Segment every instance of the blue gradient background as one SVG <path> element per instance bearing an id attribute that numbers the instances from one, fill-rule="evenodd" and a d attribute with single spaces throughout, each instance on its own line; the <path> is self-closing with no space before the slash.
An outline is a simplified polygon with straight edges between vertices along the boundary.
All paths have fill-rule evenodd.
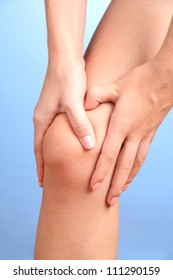
<path id="1" fill-rule="evenodd" d="M 41 197 L 41 190 L 37 185 L 33 147 L 33 127 L 32 118 L 34 107 L 39 96 L 43 81 L 47 62 L 46 30 L 44 8 L 44 1 L 26 0 L 0 0 L 0 259 L 33 259 L 34 242 Z M 171 112 L 161 126 L 151 146 L 149 155 L 142 169 L 128 190 L 121 196 L 119 255 L 119 259 L 173 259 L 173 202 L 173 130 L 172 126 L 173 112 Z M 95 1 L 89 0 L 85 41 L 86 47 L 99 20 L 110 1 Z"/>

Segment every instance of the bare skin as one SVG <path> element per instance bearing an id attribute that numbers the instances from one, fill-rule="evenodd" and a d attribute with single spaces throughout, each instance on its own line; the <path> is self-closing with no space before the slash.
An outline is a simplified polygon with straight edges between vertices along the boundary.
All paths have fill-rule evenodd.
<path id="1" fill-rule="evenodd" d="M 115 207 L 109 207 L 106 201 L 106 194 L 109 189 L 115 163 L 113 163 L 98 193 L 90 191 L 90 179 L 104 140 L 112 111 L 115 107 L 111 104 L 104 104 L 91 111 L 87 112 L 90 121 L 93 126 L 96 138 L 96 146 L 90 151 L 85 151 L 76 137 L 73 132 L 66 115 L 62 114 L 57 116 L 47 131 L 44 140 L 43 146 L 44 166 L 43 197 L 37 233 L 35 252 L 35 259 L 114 259 L 117 257 L 118 239 L 118 198 Z M 157 53 L 165 37 L 170 21 L 171 15 L 169 9 L 163 12 L 164 2 L 159 1 L 162 7 L 158 8 L 158 2 L 153 0 L 150 6 L 150 15 L 148 15 L 148 8 L 144 1 L 122 1 L 112 1 L 112 2 L 101 21 L 97 30 L 85 55 L 88 89 L 93 86 L 101 83 L 108 84 L 121 77 L 133 68 L 147 61 Z M 129 6 L 129 2 L 137 4 Z M 132 7 L 131 14 L 128 10 Z"/>
<path id="2" fill-rule="evenodd" d="M 143 56 L 143 62 L 118 79 L 113 71 L 110 83 L 106 84 L 103 77 L 89 88 L 86 96 L 85 105 L 86 110 L 92 109 L 96 108 L 99 104 L 106 102 L 111 102 L 116 105 L 112 114 L 103 146 L 90 182 L 91 188 L 95 190 L 100 187 L 110 167 L 116 160 L 116 165 L 107 196 L 107 201 L 110 205 L 114 205 L 111 200 L 116 201 L 115 198 L 120 196 L 123 190 L 127 189 L 128 185 L 133 179 L 140 169 L 147 155 L 152 140 L 159 126 L 173 106 L 173 65 L 172 61 L 173 37 L 173 1 L 130 1 L 124 6 L 124 1 L 112 1 L 111 5 L 116 7 L 117 11 L 122 9 L 126 12 L 130 14 L 134 12 L 134 8 L 138 11 L 137 18 L 131 23 L 139 22 L 141 16 L 142 26 L 135 25 L 132 33 L 129 29 L 131 22 L 131 17 L 129 20 L 129 26 L 123 26 L 124 31 L 123 38 L 125 40 L 129 36 L 133 37 L 140 28 L 141 34 L 145 34 L 144 24 L 148 31 L 147 38 L 142 35 L 138 43 L 135 39 L 133 47 L 136 55 L 140 54 L 139 47 L 146 56 Z M 121 48 L 123 44 L 116 35 L 116 30 L 112 30 L 108 42 L 102 34 L 103 40 L 104 55 L 108 58 L 110 64 L 114 62 L 112 54 L 113 48 L 107 52 L 108 45 L 115 43 Z M 108 24 L 113 25 L 114 19 L 113 15 L 109 17 Z M 154 19 L 150 13 L 154 9 L 157 15 Z M 158 31 L 155 24 L 158 19 Z M 94 50 L 93 52 L 98 49 L 94 45 Z M 165 19 L 160 21 L 159 17 Z M 129 45 L 129 52 L 131 49 L 131 45 Z M 119 63 L 120 68 L 121 70 L 121 61 Z M 120 21 L 118 26 L 123 23 Z M 123 59 L 127 59 L 125 55 Z M 101 41 L 96 44 L 101 44 Z"/>
<path id="3" fill-rule="evenodd" d="M 116 255 L 118 232 L 118 205 L 114 208 L 108 207 L 105 199 L 112 173 L 107 176 L 105 183 L 100 192 L 92 192 L 89 186 L 89 180 L 106 133 L 107 124 L 113 107 L 111 104 L 103 104 L 96 109 L 88 112 L 88 116 L 94 128 L 97 140 L 97 144 L 92 150 L 88 152 L 83 149 L 71 128 L 66 114 L 61 114 L 56 118 L 44 137 L 43 150 L 44 151 L 45 173 L 43 184 L 43 198 L 38 229 L 35 258 L 38 259 L 115 259 Z"/>
<path id="4" fill-rule="evenodd" d="M 74 132 L 85 149 L 91 149 L 94 145 L 94 131 L 88 119 L 83 105 L 83 101 L 86 90 L 86 74 L 84 69 L 85 64 L 83 57 L 83 43 L 86 12 L 86 0 L 70 0 L 66 1 L 62 0 L 45 0 L 48 40 L 48 52 L 49 56 L 48 65 L 43 85 L 40 96 L 34 111 L 33 122 L 34 120 L 34 149 L 37 169 L 38 181 L 40 186 L 42 186 L 44 173 L 43 147 L 43 138 L 46 131 L 58 113 L 66 111 Z"/>

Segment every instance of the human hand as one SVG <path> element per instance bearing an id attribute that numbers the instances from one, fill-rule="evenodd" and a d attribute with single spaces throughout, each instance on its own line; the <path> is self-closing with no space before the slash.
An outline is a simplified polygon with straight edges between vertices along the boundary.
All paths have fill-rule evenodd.
<path id="1" fill-rule="evenodd" d="M 40 186 L 42 186 L 44 171 L 44 164 L 42 152 L 42 144 L 44 135 L 46 131 L 58 113 L 62 112 L 66 112 L 75 134 L 78 138 L 85 149 L 92 149 L 94 145 L 95 141 L 94 132 L 91 124 L 87 116 L 83 106 L 84 98 L 86 91 L 86 76 L 84 68 L 85 63 L 80 63 L 70 64 L 70 62 L 67 66 L 61 65 L 55 65 L 49 64 L 40 97 L 34 111 L 34 115 L 33 119 L 34 123 L 34 149 L 36 161 L 37 169 L 38 179 Z"/>
<path id="2" fill-rule="evenodd" d="M 173 105 L 173 83 L 172 72 L 164 68 L 161 62 L 156 57 L 154 59 L 134 69 L 116 83 L 108 85 L 93 86 L 88 90 L 85 102 L 85 109 L 89 110 L 97 107 L 101 103 L 108 102 L 112 102 L 116 105 L 111 116 L 106 137 L 92 177 L 90 182 L 92 189 L 98 188 L 103 181 L 113 163 L 115 167 L 107 197 L 107 201 L 109 205 L 114 205 L 123 190 L 125 190 L 136 174 L 137 174 L 145 159 L 151 142 L 157 129 Z"/>

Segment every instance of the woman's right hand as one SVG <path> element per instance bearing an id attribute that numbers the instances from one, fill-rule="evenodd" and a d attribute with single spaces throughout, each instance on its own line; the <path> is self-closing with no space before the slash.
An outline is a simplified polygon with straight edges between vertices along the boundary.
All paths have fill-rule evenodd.
<path id="1" fill-rule="evenodd" d="M 52 122 L 56 115 L 62 112 L 66 112 L 74 132 L 84 148 L 88 150 L 93 148 L 95 143 L 95 139 L 94 132 L 93 128 L 87 116 L 83 106 L 86 89 L 86 74 L 84 68 L 85 64 L 82 60 L 82 63 L 80 62 L 66 64 L 56 63 L 49 63 L 40 97 L 34 111 L 34 115 L 33 119 L 34 123 L 34 149 L 36 161 L 37 171 L 39 184 L 41 187 L 43 182 L 44 168 L 44 164 L 42 152 L 42 148 L 43 138 L 46 131 Z"/>

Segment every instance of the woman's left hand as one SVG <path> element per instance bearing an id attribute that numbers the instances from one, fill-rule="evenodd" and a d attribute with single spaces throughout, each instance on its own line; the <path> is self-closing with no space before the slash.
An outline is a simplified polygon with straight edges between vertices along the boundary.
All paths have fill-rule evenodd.
<path id="1" fill-rule="evenodd" d="M 85 110 L 95 109 L 101 103 L 108 102 L 112 102 L 116 105 L 111 116 L 106 137 L 91 180 L 91 188 L 95 189 L 100 186 L 107 174 L 111 166 L 114 164 L 115 168 L 107 198 L 108 205 L 114 205 L 122 191 L 126 189 L 128 185 L 133 179 L 138 172 L 145 159 L 151 142 L 157 129 L 167 114 L 173 106 L 173 78 L 172 71 L 166 67 L 162 65 L 162 61 L 155 57 L 150 61 L 142 65 L 135 68 L 116 83 L 105 85 L 93 86 L 88 90 L 85 101 Z"/>

